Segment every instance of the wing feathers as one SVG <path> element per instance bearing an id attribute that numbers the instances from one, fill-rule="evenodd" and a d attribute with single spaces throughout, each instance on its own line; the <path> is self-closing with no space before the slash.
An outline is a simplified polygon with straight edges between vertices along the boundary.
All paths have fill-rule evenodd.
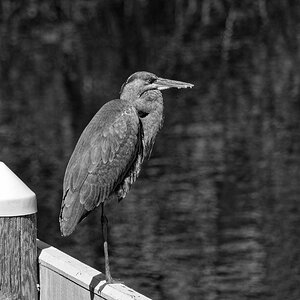
<path id="1" fill-rule="evenodd" d="M 112 101 L 105 105 L 95 116 L 83 132 L 76 146 L 68 164 L 64 180 L 64 200 L 63 198 L 60 220 L 61 230 L 63 235 L 68 235 L 74 230 L 76 225 L 86 214 L 108 198 L 115 188 L 121 184 L 129 171 L 132 171 L 133 165 L 137 159 L 141 141 L 139 141 L 141 128 L 138 116 L 134 108 L 129 106 L 124 109 L 124 103 L 117 99 L 118 103 Z"/>

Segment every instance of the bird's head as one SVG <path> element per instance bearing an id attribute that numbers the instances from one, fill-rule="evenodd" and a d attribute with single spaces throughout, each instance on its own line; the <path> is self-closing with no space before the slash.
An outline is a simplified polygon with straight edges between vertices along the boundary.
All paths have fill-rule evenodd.
<path id="1" fill-rule="evenodd" d="M 158 98 L 161 97 L 161 90 L 172 88 L 192 88 L 194 84 L 178 81 L 161 78 L 152 73 L 143 71 L 141 72 L 137 72 L 131 75 L 121 87 L 120 96 L 121 100 L 135 101 L 141 98 L 151 100 L 155 100 L 155 94 Z"/>

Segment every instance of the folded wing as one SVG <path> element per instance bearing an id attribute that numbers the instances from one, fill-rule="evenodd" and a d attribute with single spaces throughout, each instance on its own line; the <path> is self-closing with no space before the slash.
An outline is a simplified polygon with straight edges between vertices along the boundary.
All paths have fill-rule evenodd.
<path id="1" fill-rule="evenodd" d="M 72 233 L 79 222 L 92 210 L 114 193 L 121 199 L 125 196 L 131 185 L 136 179 L 143 159 L 142 140 L 142 128 L 136 110 L 124 101 L 117 100 L 113 100 L 104 105 L 94 117 L 85 129 L 80 137 L 68 164 L 65 175 L 63 190 L 63 197 L 60 218 L 60 226 L 62 235 L 68 235 Z"/>

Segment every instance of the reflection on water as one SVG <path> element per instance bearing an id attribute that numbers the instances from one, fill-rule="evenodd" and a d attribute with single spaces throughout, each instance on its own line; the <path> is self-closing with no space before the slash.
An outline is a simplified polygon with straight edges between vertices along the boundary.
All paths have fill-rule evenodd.
<path id="1" fill-rule="evenodd" d="M 297 119 L 292 116 L 287 122 L 265 124 L 265 118 L 254 115 L 255 120 L 235 120 L 234 110 L 225 112 L 222 120 L 208 120 L 202 110 L 204 101 L 190 101 L 184 98 L 173 108 L 166 102 L 167 117 L 165 126 L 157 141 L 151 160 L 147 163 L 138 181 L 126 199 L 120 203 L 109 203 L 107 207 L 110 229 L 109 233 L 111 266 L 114 277 L 123 279 L 126 284 L 155 299 L 264 299 L 300 299 L 300 290 L 298 286 L 300 277 L 299 266 L 299 230 L 300 226 L 299 201 L 299 136 Z M 60 248 L 103 271 L 103 255 L 100 240 L 100 210 L 90 215 L 70 238 L 57 240 L 57 228 L 49 234 Z"/>

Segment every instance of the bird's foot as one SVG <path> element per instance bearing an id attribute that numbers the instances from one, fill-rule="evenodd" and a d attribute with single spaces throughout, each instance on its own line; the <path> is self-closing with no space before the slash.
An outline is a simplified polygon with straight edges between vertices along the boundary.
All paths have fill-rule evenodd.
<path id="1" fill-rule="evenodd" d="M 102 291 L 105 287 L 106 286 L 112 284 L 123 284 L 125 283 L 117 279 L 113 279 L 111 276 L 109 277 L 106 276 L 106 278 L 105 283 L 101 284 L 101 285 L 97 291 L 100 295 Z"/>

